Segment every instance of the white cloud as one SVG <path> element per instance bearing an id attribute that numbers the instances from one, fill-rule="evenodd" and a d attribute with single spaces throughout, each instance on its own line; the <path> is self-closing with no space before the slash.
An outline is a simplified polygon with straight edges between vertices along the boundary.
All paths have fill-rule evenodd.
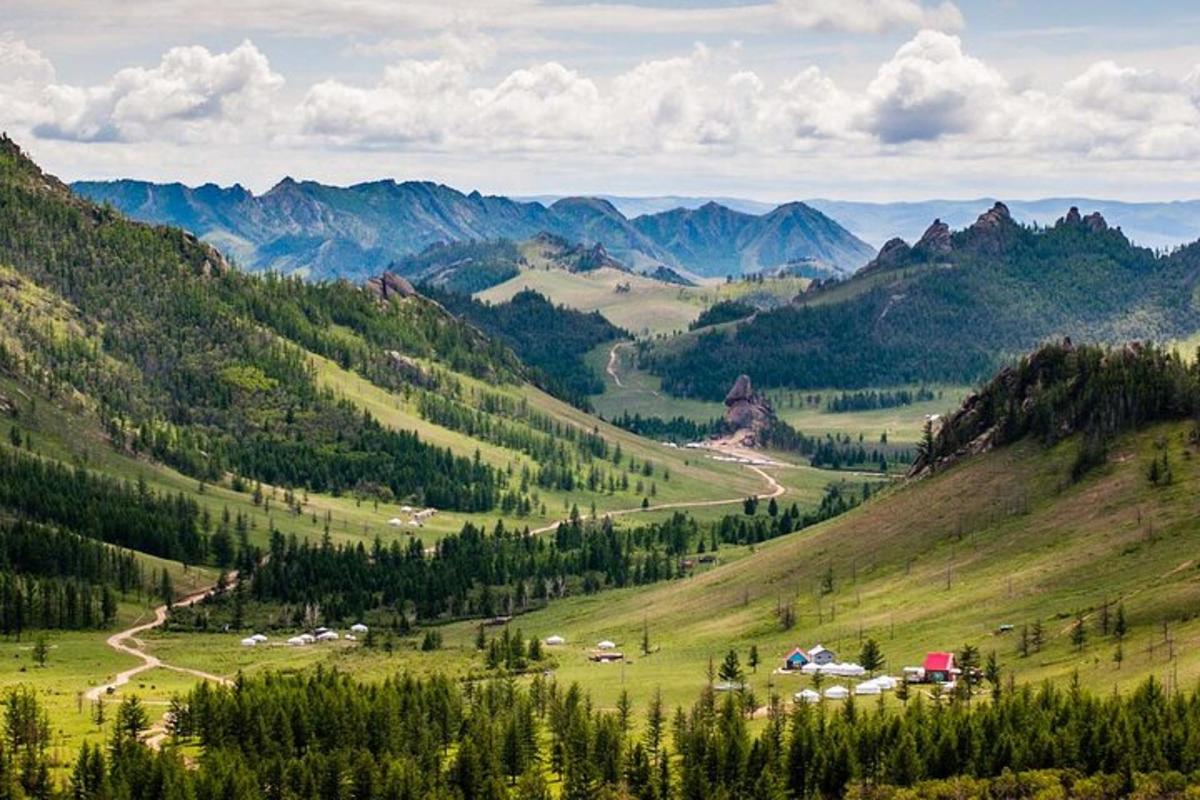
<path id="1" fill-rule="evenodd" d="M 287 96 L 265 55 L 249 42 L 222 54 L 199 47 L 174 48 L 152 67 L 129 67 L 94 85 L 61 84 L 49 59 L 17 38 L 0 36 L 0 123 L 68 147 L 84 141 L 115 164 L 130 164 L 152 144 L 197 144 L 197 154 L 239 146 L 288 174 L 338 152 L 341 164 L 384 164 L 388 155 L 411 154 L 403 170 L 421 176 L 452 162 L 469 174 L 484 165 L 542 176 L 676 175 L 733 174 L 738 180 L 757 168 L 762 180 L 787 181 L 808 167 L 846 175 L 868 169 L 878 180 L 899 182 L 979 175 L 1114 173 L 1107 164 L 1176 163 L 1175 175 L 1196 176 L 1188 161 L 1200 158 L 1200 67 L 1180 75 L 1099 61 L 1058 85 L 1028 90 L 970 52 L 959 37 L 930 29 L 917 32 L 858 85 L 836 80 L 816 65 L 798 63 L 787 78 L 766 77 L 737 44 L 715 49 L 699 44 L 677 57 L 646 60 L 613 75 L 588 58 L 539 60 L 514 70 L 500 40 L 465 23 L 439 35 L 413 38 L 395 51 L 425 55 L 398 59 L 367 81 L 328 77 Z M 871 2 L 843 0 L 844 25 Z M 908 5 L 881 2 L 877 11 L 898 14 Z M 805 13 L 835 8 L 817 1 Z M 509 0 L 516 14 L 528 3 Z"/>
<path id="2" fill-rule="evenodd" d="M 55 73 L 52 63 L 39 52 L 11 34 L 0 35 L 0 122 L 11 124 L 32 124 L 41 114 L 41 95 L 45 87 L 54 81 Z"/>
<path id="3" fill-rule="evenodd" d="M 301 137 L 369 147 L 422 143 L 450 152 L 585 150 L 590 154 L 827 152 L 833 155 L 858 157 L 884 152 L 968 159 L 1064 152 L 1096 158 L 1184 158 L 1198 152 L 1200 70 L 1182 78 L 1100 62 L 1053 92 L 1015 89 L 997 69 L 966 52 L 959 37 L 925 29 L 898 48 L 859 92 L 842 88 L 815 66 L 802 67 L 792 78 L 772 84 L 744 66 L 739 46 L 717 51 L 698 44 L 689 55 L 644 62 L 603 82 L 553 61 L 517 70 L 489 84 L 471 59 L 406 60 L 389 67 L 377 85 L 365 88 L 330 80 L 313 87 L 300 105 Z"/>
<path id="4" fill-rule="evenodd" d="M 47 58 L 11 33 L 0 35 L 0 73 L 6 84 L 19 84 L 44 85 L 55 80 L 55 72 L 53 66 Z"/>
<path id="5" fill-rule="evenodd" d="M 937 139 L 944 135 L 965 133 L 983 124 L 986 116 L 998 109 L 998 101 L 1009 90 L 1005 81 L 996 71 L 979 60 L 964 54 L 959 38 L 930 30 L 923 30 L 899 49 L 893 58 L 882 66 L 866 91 L 866 128 L 887 143 Z"/>
<path id="6" fill-rule="evenodd" d="M 132 67 L 120 70 L 105 84 L 87 87 L 50 83 L 41 91 L 45 113 L 33 128 L 40 137 L 90 141 L 142 141 L 154 138 L 175 138 L 199 142 L 219 132 L 221 136 L 235 135 L 245 126 L 254 126 L 270 114 L 272 97 L 282 85 L 283 78 L 272 71 L 266 57 L 248 40 L 227 53 L 214 54 L 202 47 L 178 47 L 168 51 L 154 68 Z"/>

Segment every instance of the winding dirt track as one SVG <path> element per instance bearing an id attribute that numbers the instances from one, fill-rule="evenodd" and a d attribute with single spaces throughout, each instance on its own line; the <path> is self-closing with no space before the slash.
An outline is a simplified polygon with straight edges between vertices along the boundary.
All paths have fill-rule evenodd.
<path id="1" fill-rule="evenodd" d="M 744 497 L 703 501 L 687 501 L 659 504 L 604 512 L 602 516 L 621 516 L 655 511 L 740 504 L 744 502 Z M 775 478 L 757 466 L 744 465 L 750 470 L 762 477 L 770 489 L 770 494 L 760 495 L 760 499 L 776 498 L 784 494 L 786 490 Z M 532 535 L 549 532 L 554 530 L 568 519 L 562 519 L 530 531 Z"/>
<path id="2" fill-rule="evenodd" d="M 609 356 L 606 368 L 607 373 L 618 387 L 624 387 L 617 371 L 618 359 L 618 349 L 626 342 L 619 342 L 610 349 Z"/>
<path id="3" fill-rule="evenodd" d="M 137 639 L 137 635 L 161 626 L 166 622 L 168 610 L 165 604 L 154 609 L 154 619 L 113 634 L 105 641 L 109 647 L 119 652 L 133 656 L 141 660 L 141 664 L 117 674 L 112 682 L 91 688 L 84 694 L 87 700 L 94 701 L 116 688 L 126 684 L 138 674 L 156 668 L 168 669 L 224 684 L 231 684 L 228 679 L 202 671 L 170 664 L 141 650 L 142 643 Z M 203 600 L 213 594 L 213 587 L 189 595 L 174 604 L 178 606 L 190 606 Z M 236 581 L 236 573 L 231 578 Z"/>

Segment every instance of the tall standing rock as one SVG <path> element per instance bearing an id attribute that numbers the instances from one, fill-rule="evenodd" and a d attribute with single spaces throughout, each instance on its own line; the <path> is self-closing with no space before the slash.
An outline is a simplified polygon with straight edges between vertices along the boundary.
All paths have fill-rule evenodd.
<path id="1" fill-rule="evenodd" d="M 768 401 L 753 391 L 750 378 L 743 373 L 736 380 L 725 399 L 726 410 L 725 419 L 727 428 L 733 431 L 741 444 L 748 446 L 755 446 L 762 443 L 762 435 L 775 420 L 775 414 Z"/>

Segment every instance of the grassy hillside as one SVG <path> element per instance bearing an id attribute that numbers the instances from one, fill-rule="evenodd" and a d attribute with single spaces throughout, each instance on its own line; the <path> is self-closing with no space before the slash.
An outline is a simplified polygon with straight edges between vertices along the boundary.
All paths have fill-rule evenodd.
<path id="1" fill-rule="evenodd" d="M 753 686 L 765 695 L 770 668 L 792 647 L 824 643 L 848 661 L 856 658 L 863 637 L 879 640 L 892 672 L 920 661 L 926 651 L 976 645 L 984 654 L 992 650 L 1020 682 L 1067 677 L 1077 669 L 1084 684 L 1100 689 L 1132 685 L 1151 673 L 1189 687 L 1200 677 L 1200 624 L 1193 611 L 1200 596 L 1192 490 L 1200 472 L 1190 423 L 1164 425 L 1121 439 L 1111 465 L 1079 485 L 1069 485 L 1069 470 L 1079 442 L 1069 440 L 1047 451 L 1031 441 L 975 458 L 954 469 L 875 499 L 865 507 L 813 529 L 762 545 L 755 553 L 680 583 L 567 600 L 521 620 L 525 632 L 567 637 L 557 673 L 560 680 L 582 680 L 602 702 L 613 703 L 622 685 L 641 703 L 659 686 L 671 702 L 686 702 L 704 685 L 706 662 L 735 647 L 744 659 L 753 644 L 765 659 Z M 1120 668 L 1111 660 L 1117 643 L 1098 632 L 1098 608 L 1106 601 L 1123 604 L 1130 624 Z M 602 638 L 612 639 L 633 656 L 625 667 L 590 664 L 584 653 Z M 1178 466 L 1173 486 L 1152 487 L 1145 477 L 1148 462 L 1159 455 L 1162 441 Z M 1042 623 L 1047 641 L 1042 651 L 1023 658 L 1017 652 L 1021 626 Z M 1080 651 L 1071 645 L 1069 631 L 1077 612 L 1084 615 L 1089 640 Z M 783 631 L 776 610 L 790 603 L 798 618 L 794 630 Z M 637 653 L 644 625 L 658 651 L 645 658 Z M 775 685 L 790 695 L 808 682 L 781 675 Z M 823 595 L 820 584 L 832 568 L 834 591 Z M 463 628 L 455 641 L 467 647 L 471 631 Z M 1013 633 L 996 633 L 1003 623 L 1017 626 Z M 1163 642 L 1163 622 L 1174 649 Z"/>
<path id="2" fill-rule="evenodd" d="M 505 301 L 527 288 L 546 296 L 555 303 L 584 311 L 598 311 L 615 325 L 639 336 L 684 332 L 703 310 L 722 300 L 737 299 L 759 307 L 772 307 L 788 301 L 808 285 L 808 278 L 771 278 L 760 281 L 741 280 L 730 283 L 721 282 L 693 287 L 682 286 L 609 268 L 604 268 L 582 273 L 571 273 L 556 269 L 529 268 L 507 281 L 477 294 L 479 299 L 495 303 Z M 627 286 L 628 290 L 617 291 L 619 286 Z"/>
<path id="3" fill-rule="evenodd" d="M 1082 684 L 1101 691 L 1130 688 L 1151 674 L 1172 686 L 1188 687 L 1200 678 L 1200 623 L 1193 611 L 1200 598 L 1192 488 L 1200 477 L 1200 454 L 1190 439 L 1192 423 L 1163 424 L 1119 439 L 1111 464 L 1077 485 L 1068 479 L 1079 441 L 1069 439 L 1048 450 L 1031 440 L 969 460 L 951 470 L 878 496 L 865 506 L 817 527 L 753 547 L 723 547 L 719 566 L 680 581 L 564 599 L 513 622 L 528 636 L 564 635 L 568 644 L 550 650 L 559 682 L 580 681 L 602 707 L 612 707 L 625 689 L 639 710 L 659 688 L 668 706 L 690 703 L 706 683 L 706 666 L 734 647 L 745 665 L 750 646 L 757 647 L 763 662 L 749 680 L 761 701 L 771 686 L 786 697 L 811 683 L 807 678 L 769 674 L 790 648 L 823 643 L 845 660 L 855 660 L 866 637 L 878 640 L 893 675 L 931 650 L 976 646 L 985 655 L 994 650 L 1003 669 L 1018 683 L 1068 679 L 1076 671 Z M 413 640 L 396 656 L 334 648 L 298 652 L 284 648 L 239 650 L 234 635 L 152 634 L 151 650 L 219 673 L 324 664 L 371 677 L 402 664 L 419 671 L 477 672 L 484 666 L 474 647 L 475 623 L 444 627 L 445 649 L 419 653 Z M 1121 644 L 1124 661 L 1114 662 L 1117 640 L 1100 632 L 1100 608 L 1107 602 L 1112 621 L 1121 605 L 1130 628 Z M 1146 478 L 1147 464 L 1165 449 L 1176 466 L 1174 484 L 1154 487 Z M 628 655 L 624 665 L 593 664 L 585 657 L 600 639 L 611 639 Z M 1044 630 L 1044 646 L 1024 657 L 1018 651 L 1023 628 L 1038 625 Z M 1086 641 L 1076 648 L 1069 634 L 1078 614 L 1084 621 Z M 796 626 L 785 631 L 778 610 L 791 606 Z M 643 632 L 648 632 L 652 654 L 640 654 Z M 832 592 L 821 589 L 831 572 Z"/>

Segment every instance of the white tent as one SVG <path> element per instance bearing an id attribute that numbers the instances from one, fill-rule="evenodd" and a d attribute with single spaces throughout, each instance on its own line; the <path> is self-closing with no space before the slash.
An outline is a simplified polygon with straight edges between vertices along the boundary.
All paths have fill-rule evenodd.
<path id="1" fill-rule="evenodd" d="M 249 637 L 241 640 L 240 645 L 247 647 L 252 647 L 257 645 L 258 641 L 253 637 Z"/>
<path id="2" fill-rule="evenodd" d="M 368 633 L 368 627 L 364 624 L 360 623 L 356 623 L 351 626 L 351 631 L 355 633 Z"/>
<path id="3" fill-rule="evenodd" d="M 833 686 L 825 690 L 824 695 L 827 699 L 846 699 L 850 694 L 849 690 L 843 686 Z"/>
<path id="4" fill-rule="evenodd" d="M 824 674 L 842 677 L 857 677 L 865 674 L 866 670 L 862 666 L 852 663 L 842 663 L 835 662 L 822 666 L 820 671 Z"/>
<path id="5" fill-rule="evenodd" d="M 882 691 L 881 686 L 873 681 L 865 681 L 856 685 L 854 692 L 857 695 L 879 695 Z"/>
<path id="6" fill-rule="evenodd" d="M 598 649 L 605 650 L 610 650 L 616 648 L 616 644 L 609 640 L 601 640 L 597 645 Z"/>
<path id="7" fill-rule="evenodd" d="M 545 644 L 553 646 L 561 645 L 565 644 L 565 638 L 559 635 L 553 635 L 546 638 Z"/>
<path id="8" fill-rule="evenodd" d="M 885 675 L 874 678 L 873 682 L 877 684 L 882 689 L 880 690 L 889 691 L 895 689 L 898 683 L 897 679 L 890 676 Z"/>
<path id="9" fill-rule="evenodd" d="M 292 637 L 287 640 L 287 644 L 290 646 L 305 646 L 311 643 L 312 638 L 308 634 Z"/>
<path id="10" fill-rule="evenodd" d="M 357 641 L 357 636 L 351 633 L 348 633 L 343 636 L 344 639 L 348 641 Z"/>
<path id="11" fill-rule="evenodd" d="M 814 663 L 807 663 L 801 667 L 801 673 L 809 675 L 815 674 L 822 671 L 822 668 L 818 665 Z"/>
<path id="12" fill-rule="evenodd" d="M 395 527 L 400 527 L 404 524 L 403 520 L 397 517 L 394 517 L 388 520 L 388 525 Z"/>
<path id="13" fill-rule="evenodd" d="M 822 696 L 817 692 L 811 689 L 805 689 L 794 694 L 794 701 L 808 703 L 810 704 L 819 702 Z"/>
<path id="14" fill-rule="evenodd" d="M 339 639 L 339 634 L 334 631 L 325 631 L 316 636 L 316 641 L 333 641 Z"/>
<path id="15" fill-rule="evenodd" d="M 268 641 L 268 637 L 265 635 L 260 633 L 256 633 L 250 637 L 259 643 L 263 643 Z"/>

